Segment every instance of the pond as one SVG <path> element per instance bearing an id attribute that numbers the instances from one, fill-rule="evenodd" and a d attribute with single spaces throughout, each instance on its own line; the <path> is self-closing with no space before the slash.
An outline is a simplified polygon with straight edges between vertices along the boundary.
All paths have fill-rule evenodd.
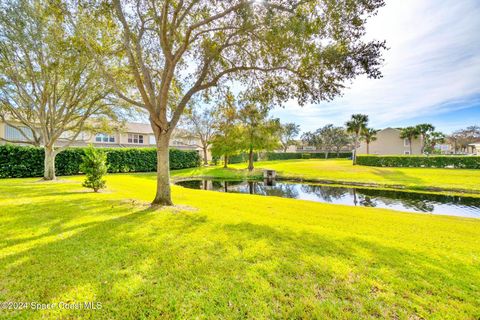
<path id="1" fill-rule="evenodd" d="M 327 203 L 392 209 L 400 211 L 426 213 L 447 215 L 480 218 L 480 198 L 470 197 L 433 194 L 425 193 L 350 187 L 341 187 L 315 184 L 280 181 L 237 181 L 205 180 L 187 180 L 178 182 L 178 185 L 189 188 L 224 192 L 245 193 L 268 196 L 274 196 Z"/>

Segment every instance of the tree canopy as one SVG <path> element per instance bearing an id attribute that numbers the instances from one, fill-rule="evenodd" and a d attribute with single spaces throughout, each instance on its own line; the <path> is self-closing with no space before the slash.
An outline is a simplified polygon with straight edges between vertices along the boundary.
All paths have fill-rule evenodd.
<path id="1" fill-rule="evenodd" d="M 54 159 L 57 153 L 77 139 L 81 132 L 101 126 L 101 118 L 117 118 L 107 98 L 111 98 L 111 89 L 101 75 L 89 52 L 80 39 L 78 33 L 70 29 L 64 9 L 64 4 L 59 1 L 37 1 L 14 0 L 0 3 L 0 119 L 21 133 L 26 143 L 45 147 L 45 179 L 55 179 Z M 97 117 L 96 126 L 86 121 L 93 116 Z M 63 146 L 56 145 L 61 137 Z"/>
<path id="2" fill-rule="evenodd" d="M 256 104 L 251 103 L 247 103 L 238 111 L 238 116 L 241 126 L 241 139 L 243 148 L 249 155 L 249 161 L 248 168 L 251 172 L 254 167 L 253 165 L 254 151 L 269 151 L 278 148 L 280 145 L 279 137 L 282 130 L 279 119 L 269 118 L 268 112 L 268 108 L 264 108 Z"/>
<path id="3" fill-rule="evenodd" d="M 296 142 L 295 142 L 294 138 L 298 136 L 300 132 L 300 125 L 299 125 L 295 123 L 286 123 L 281 125 L 280 140 L 280 142 L 282 146 L 284 152 L 286 152 L 289 146 L 294 145 L 295 145 Z"/>
<path id="4" fill-rule="evenodd" d="M 384 4 L 383 0 L 350 1 L 346 2 L 310 0 L 272 0 L 268 1 L 246 0 L 219 1 L 213 0 L 113 0 L 107 3 L 101 0 L 85 0 L 73 11 L 72 20 L 79 30 L 88 30 L 88 24 L 102 23 L 106 26 L 100 34 L 83 32 L 84 38 L 91 48 L 98 52 L 97 59 L 118 95 L 125 100 L 148 111 L 150 122 L 156 137 L 158 151 L 157 192 L 153 204 L 171 204 L 168 167 L 168 141 L 187 104 L 198 93 L 236 84 L 245 91 L 259 90 L 265 102 L 280 102 L 295 98 L 300 104 L 332 99 L 340 94 L 346 83 L 362 73 L 374 79 L 380 77 L 381 53 L 385 46 L 383 41 L 368 41 L 364 39 L 366 21 Z M 132 90 L 121 91 L 110 73 L 112 68 L 125 68 L 132 81 Z M 78 18 L 77 14 L 82 14 L 89 19 Z"/>

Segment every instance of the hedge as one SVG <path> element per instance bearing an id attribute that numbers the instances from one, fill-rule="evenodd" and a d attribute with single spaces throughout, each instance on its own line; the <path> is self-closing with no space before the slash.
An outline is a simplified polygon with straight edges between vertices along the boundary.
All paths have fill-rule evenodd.
<path id="1" fill-rule="evenodd" d="M 308 159 L 312 158 L 316 159 L 321 158 L 321 159 L 325 158 L 325 153 L 323 152 L 300 153 L 295 152 L 279 153 L 275 153 L 271 152 L 266 154 L 267 160 L 277 160 L 300 159 Z M 342 152 L 338 154 L 338 156 L 336 152 L 332 152 L 328 154 L 328 158 L 348 158 L 352 156 L 352 152 Z"/>
<path id="2" fill-rule="evenodd" d="M 8 144 L 0 146 L 0 178 L 39 177 L 43 176 L 44 156 L 43 148 L 11 145 Z M 123 172 L 152 172 L 156 171 L 156 152 L 155 148 L 102 148 L 107 154 L 107 163 L 109 167 L 108 172 L 112 173 Z M 79 174 L 84 148 L 71 147 L 64 150 L 58 154 L 55 161 L 56 167 L 56 173 L 58 176 Z M 170 149 L 170 169 L 180 169 L 200 166 L 200 154 L 196 151 L 185 151 L 174 149 Z"/>
<path id="3" fill-rule="evenodd" d="M 290 152 L 267 152 L 260 155 L 258 153 L 254 153 L 254 161 L 263 160 L 278 160 L 301 159 L 325 159 L 325 152 L 312 152 L 308 153 Z M 230 165 L 231 164 L 247 162 L 248 160 L 248 153 L 242 153 L 234 156 L 230 156 L 228 161 Z M 337 155 L 336 151 L 328 154 L 328 158 L 352 158 L 352 152 L 342 152 Z M 215 155 L 212 160 L 214 164 L 217 164 L 221 158 Z"/>
<path id="4" fill-rule="evenodd" d="M 405 155 L 380 156 L 374 155 L 359 155 L 357 158 L 357 164 L 366 166 L 389 167 L 413 167 L 436 168 L 444 168 L 448 167 L 470 169 L 480 169 L 480 156 L 411 156 Z"/>
<path id="5" fill-rule="evenodd" d="M 228 159 L 228 163 L 231 164 L 247 162 L 249 158 L 249 154 L 247 153 L 242 153 L 242 154 L 231 156 Z M 258 161 L 258 154 L 256 151 L 254 154 L 254 161 Z"/>

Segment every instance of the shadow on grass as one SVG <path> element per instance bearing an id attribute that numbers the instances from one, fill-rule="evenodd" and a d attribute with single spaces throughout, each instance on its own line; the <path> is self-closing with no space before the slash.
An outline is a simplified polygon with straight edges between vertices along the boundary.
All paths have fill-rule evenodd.
<path id="1" fill-rule="evenodd" d="M 20 218 L 9 222 L 12 228 L 25 224 L 31 228 L 39 223 L 50 230 L 44 234 L 19 240 L 6 239 L 3 249 L 47 237 L 55 237 L 52 241 L 35 245 L 27 250 L 12 253 L 0 259 L 0 300 L 12 300 L 48 302 L 97 300 L 103 303 L 103 309 L 96 311 L 74 310 L 65 312 L 71 315 L 94 316 L 98 318 L 179 318 L 199 316 L 240 317 L 273 317 L 280 314 L 285 317 L 310 317 L 324 305 L 332 302 L 342 313 L 360 316 L 393 316 L 417 314 L 427 317 L 441 309 L 442 304 L 453 303 L 466 309 L 476 303 L 478 282 L 472 282 L 473 274 L 479 275 L 478 270 L 438 257 L 427 256 L 414 252 L 386 246 L 354 237 L 336 240 L 308 232 L 298 232 L 249 223 L 231 224 L 210 224 L 206 216 L 189 212 L 156 211 L 150 208 L 142 209 L 112 201 L 96 201 L 83 198 L 68 202 L 60 219 L 42 221 L 40 217 L 28 222 L 33 216 L 51 208 L 48 203 L 35 203 L 36 209 L 18 207 Z M 82 216 L 80 208 L 87 208 L 105 219 L 65 227 L 64 225 Z M 25 315 L 33 311 L 24 311 L 15 315 Z"/>
<path id="2" fill-rule="evenodd" d="M 409 175 L 404 172 L 390 168 L 388 168 L 389 170 L 374 169 L 373 168 L 372 173 L 385 179 L 395 183 L 396 184 L 406 184 L 404 183 L 413 184 L 420 184 L 424 183 L 424 180 L 413 175 Z"/>

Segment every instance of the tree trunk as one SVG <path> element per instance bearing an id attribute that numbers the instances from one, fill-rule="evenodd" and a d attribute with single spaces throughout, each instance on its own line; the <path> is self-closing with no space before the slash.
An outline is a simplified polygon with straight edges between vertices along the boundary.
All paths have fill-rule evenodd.
<path id="1" fill-rule="evenodd" d="M 208 165 L 207 153 L 208 153 L 207 147 L 203 147 L 204 163 L 204 165 Z"/>
<path id="2" fill-rule="evenodd" d="M 250 194 L 254 194 L 254 183 L 253 181 L 249 181 L 248 183 L 249 187 L 249 192 Z"/>
<path id="3" fill-rule="evenodd" d="M 357 148 L 358 144 L 358 135 L 355 135 L 354 147 L 353 158 L 352 156 L 353 160 L 353 165 L 356 165 Z"/>
<path id="4" fill-rule="evenodd" d="M 55 157 L 56 155 L 53 146 L 45 146 L 44 150 L 45 154 L 44 161 L 44 175 L 43 179 L 46 180 L 54 180 L 56 179 L 55 170 Z"/>
<path id="5" fill-rule="evenodd" d="M 423 155 L 425 151 L 425 146 L 426 138 L 423 134 L 421 137 L 421 155 Z"/>
<path id="6" fill-rule="evenodd" d="M 254 148 L 250 147 L 249 154 L 249 159 L 248 170 L 251 171 L 255 168 L 254 167 L 253 163 L 254 157 L 253 149 Z"/>
<path id="7" fill-rule="evenodd" d="M 224 168 L 227 168 L 228 166 L 228 155 L 225 154 L 224 157 Z"/>
<path id="8" fill-rule="evenodd" d="M 329 153 L 327 150 L 325 153 L 325 159 L 328 159 L 328 155 Z"/>
<path id="9" fill-rule="evenodd" d="M 173 205 L 171 198 L 170 180 L 169 165 L 169 140 L 171 134 L 167 133 L 160 132 L 156 134 L 157 136 L 157 187 L 156 194 L 155 198 L 152 203 L 153 206 L 158 205 L 164 206 L 168 206 Z"/>
<path id="10" fill-rule="evenodd" d="M 369 153 L 369 142 L 366 142 L 366 149 L 368 155 Z"/>

